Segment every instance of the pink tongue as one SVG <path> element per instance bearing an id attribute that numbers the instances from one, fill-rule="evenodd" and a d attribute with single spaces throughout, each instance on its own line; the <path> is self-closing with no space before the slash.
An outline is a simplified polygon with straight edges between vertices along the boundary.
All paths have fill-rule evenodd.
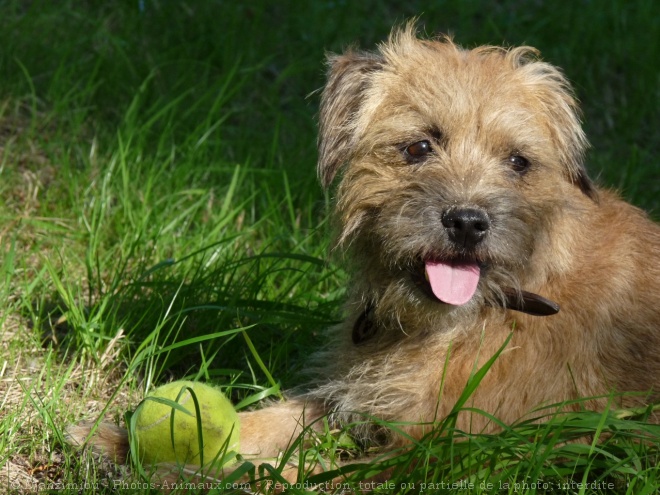
<path id="1" fill-rule="evenodd" d="M 475 292 L 479 281 L 480 273 L 480 267 L 475 263 L 452 263 L 436 262 L 426 261 L 426 273 L 434 295 L 440 300 L 445 303 L 453 305 L 461 305 L 466 303 L 471 299 Z"/>

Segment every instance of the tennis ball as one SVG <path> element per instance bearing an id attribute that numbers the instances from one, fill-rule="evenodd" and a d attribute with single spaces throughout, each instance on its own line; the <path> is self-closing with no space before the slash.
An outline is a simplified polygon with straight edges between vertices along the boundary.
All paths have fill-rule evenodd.
<path id="1" fill-rule="evenodd" d="M 139 405 L 135 413 L 135 433 L 138 453 L 143 464 L 150 465 L 162 462 L 173 462 L 184 464 L 208 465 L 214 461 L 220 460 L 225 452 L 238 451 L 239 443 L 239 418 L 232 404 L 218 389 L 202 383 L 189 381 L 176 381 L 157 388 Z M 194 400 L 189 389 L 193 391 L 199 405 L 199 418 L 201 422 L 203 456 L 200 456 L 197 413 Z M 184 407 L 190 414 L 158 401 L 153 398 L 171 399 Z M 174 414 L 173 431 L 171 427 L 171 414 Z"/>

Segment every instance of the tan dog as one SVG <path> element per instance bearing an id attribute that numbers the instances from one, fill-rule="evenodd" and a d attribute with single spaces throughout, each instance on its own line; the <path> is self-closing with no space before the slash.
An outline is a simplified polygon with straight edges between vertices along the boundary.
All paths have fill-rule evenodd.
<path id="1" fill-rule="evenodd" d="M 527 47 L 462 49 L 449 40 L 418 40 L 411 27 L 395 32 L 377 53 L 351 52 L 330 58 L 329 80 L 323 94 L 320 114 L 319 173 L 326 188 L 341 173 L 336 202 L 338 245 L 346 254 L 351 275 L 346 321 L 331 331 L 331 347 L 312 361 L 327 365 L 307 393 L 281 404 L 241 414 L 241 452 L 247 457 L 276 456 L 301 429 L 300 425 L 327 414 L 337 426 L 364 419 L 364 414 L 387 420 L 414 423 L 403 428 L 417 438 L 452 410 L 474 368 L 482 365 L 513 335 L 468 404 L 512 424 L 540 405 L 596 396 L 585 407 L 604 408 L 609 393 L 642 392 L 636 395 L 616 395 L 617 406 L 641 406 L 660 398 L 660 230 L 643 212 L 591 183 L 581 162 L 587 144 L 569 84 L 558 69 L 537 59 L 535 50 Z M 126 435 L 103 425 L 101 435 L 91 440 L 98 450 L 125 452 Z M 366 424 L 352 431 L 362 442 L 396 445 L 406 440 Z M 483 415 L 464 412 L 457 427 L 475 432 L 494 429 Z M 82 441 L 90 429 L 82 427 L 72 430 L 74 440 Z"/>

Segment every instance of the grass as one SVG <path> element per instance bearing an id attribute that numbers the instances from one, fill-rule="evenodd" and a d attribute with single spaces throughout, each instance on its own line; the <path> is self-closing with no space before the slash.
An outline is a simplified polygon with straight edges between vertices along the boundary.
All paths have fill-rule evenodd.
<path id="1" fill-rule="evenodd" d="M 322 342 L 322 329 L 339 319 L 345 276 L 336 264 L 328 263 L 329 229 L 326 219 L 331 194 L 322 192 L 315 179 L 315 119 L 325 50 L 338 51 L 356 40 L 365 48 L 384 38 L 392 25 L 419 13 L 426 32 L 453 31 L 460 44 L 532 44 L 569 75 L 585 108 L 585 127 L 594 146 L 587 163 L 593 175 L 657 217 L 660 200 L 659 66 L 660 8 L 654 0 L 606 2 L 407 2 L 247 2 L 126 1 L 106 3 L 8 0 L 0 6 L 0 367 L 0 487 L 15 493 L 61 488 L 63 493 L 112 493 L 112 477 L 63 447 L 62 428 L 69 423 L 103 414 L 117 421 L 155 384 L 184 377 L 217 383 L 242 409 L 267 398 L 278 399 L 283 390 L 299 384 L 306 355 Z M 637 411 L 632 421 L 615 411 L 556 417 L 539 410 L 545 421 L 508 426 L 498 436 L 468 435 L 454 430 L 450 418 L 434 433 L 393 458 L 342 468 L 356 484 L 378 470 L 394 469 L 394 484 L 376 490 L 385 493 L 447 490 L 475 493 L 654 493 L 658 490 L 657 429 L 644 423 L 646 411 Z M 336 436 L 326 435 L 305 455 L 325 462 L 327 452 L 346 452 Z M 594 440 L 570 445 L 562 442 L 577 436 Z M 310 482 L 329 483 L 329 475 L 314 475 Z"/>

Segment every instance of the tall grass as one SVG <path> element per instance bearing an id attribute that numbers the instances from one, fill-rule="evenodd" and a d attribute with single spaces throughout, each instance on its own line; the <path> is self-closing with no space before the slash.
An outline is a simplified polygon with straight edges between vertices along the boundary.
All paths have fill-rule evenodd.
<path id="1" fill-rule="evenodd" d="M 323 329 L 340 319 L 345 274 L 328 256 L 331 228 L 326 219 L 333 192 L 322 191 L 315 180 L 315 119 L 325 51 L 339 51 L 354 41 L 367 48 L 386 37 L 392 25 L 419 14 L 423 32 L 453 31 L 458 42 L 468 46 L 485 43 L 529 44 L 539 47 L 546 59 L 564 68 L 584 105 L 586 129 L 594 146 L 587 166 L 601 182 L 621 189 L 626 198 L 653 211 L 660 203 L 660 173 L 655 160 L 660 150 L 658 77 L 660 9 L 654 0 L 598 2 L 407 2 L 235 2 L 125 1 L 105 3 L 7 0 L 0 5 L 0 275 L 2 338 L 0 342 L 0 472 L 0 483 L 19 492 L 50 483 L 102 482 L 106 476 L 62 447 L 61 430 L 68 423 L 104 412 L 116 420 L 153 385 L 184 376 L 220 384 L 239 407 L 247 407 L 302 382 L 305 357 L 323 342 Z M 319 482 L 345 472 L 355 484 L 384 469 L 394 469 L 397 487 L 380 486 L 382 492 L 422 490 L 416 483 L 474 482 L 464 493 L 491 493 L 481 482 L 586 481 L 613 480 L 619 493 L 651 493 L 658 486 L 654 444 L 637 440 L 655 434 L 640 411 L 637 422 L 619 419 L 615 410 L 599 415 L 586 412 L 507 427 L 498 436 L 469 435 L 454 430 L 448 417 L 443 435 L 430 435 L 400 455 L 367 465 L 359 463 L 313 478 Z M 329 451 L 345 456 L 353 451 L 330 433 L 307 455 L 324 463 Z M 611 493 L 604 489 L 569 485 L 559 493 Z M 563 444 L 576 435 L 599 437 L 603 443 Z M 543 493 L 543 489 L 510 486 L 501 493 Z"/>

